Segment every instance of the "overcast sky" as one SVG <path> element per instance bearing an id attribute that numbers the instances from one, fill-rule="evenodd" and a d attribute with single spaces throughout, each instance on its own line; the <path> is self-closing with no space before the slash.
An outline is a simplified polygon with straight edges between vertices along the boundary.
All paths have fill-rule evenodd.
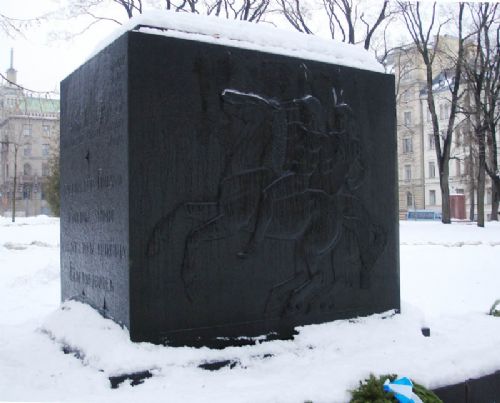
<path id="1" fill-rule="evenodd" d="M 71 30 L 77 32 L 84 29 L 92 20 L 83 21 L 66 18 L 60 14 L 56 14 L 39 25 L 31 26 L 24 30 L 24 37 L 17 35 L 14 39 L 8 37 L 0 30 L 0 71 L 4 72 L 9 68 L 10 60 L 10 49 L 14 47 L 14 66 L 18 72 L 18 83 L 32 90 L 41 91 L 58 91 L 59 82 L 85 61 L 88 56 L 101 40 L 112 33 L 118 25 L 111 22 L 102 22 L 94 25 L 84 33 L 76 36 L 70 40 L 61 39 L 64 31 Z M 60 10 L 65 0 L 0 0 L 0 13 L 12 18 L 29 19 Z M 102 14 L 120 19 L 123 23 L 127 16 L 121 7 L 113 6 L 106 10 L 100 10 Z M 399 30 L 395 35 L 402 35 Z M 59 39 L 53 38 L 56 33 Z M 326 24 L 318 24 L 326 28 Z M 287 24 L 286 29 L 292 29 Z M 163 2 L 156 0 L 159 4 Z"/>
<path id="2" fill-rule="evenodd" d="M 73 40 L 54 39 L 54 31 L 61 35 L 65 29 L 78 27 L 83 29 L 83 22 L 77 22 L 60 17 L 58 18 L 51 18 L 39 25 L 30 26 L 25 32 L 25 38 L 18 35 L 13 39 L 0 32 L 0 70 L 4 73 L 10 66 L 10 49 L 14 47 L 14 66 L 18 73 L 18 83 L 30 89 L 40 91 L 52 91 L 58 89 L 59 82 L 81 64 L 103 36 L 109 35 L 118 26 L 113 23 L 105 22 L 95 25 L 85 33 L 77 36 Z M 57 10 L 60 5 L 57 0 L 0 0 L 0 13 L 13 18 L 27 19 L 42 15 Z"/>

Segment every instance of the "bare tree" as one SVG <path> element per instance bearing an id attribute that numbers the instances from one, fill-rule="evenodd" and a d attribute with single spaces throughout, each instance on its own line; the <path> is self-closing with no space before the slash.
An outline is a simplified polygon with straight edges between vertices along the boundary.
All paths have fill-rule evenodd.
<path id="1" fill-rule="evenodd" d="M 21 30 L 17 21 L 5 15 L 0 13 L 0 31 L 7 36 L 12 38 L 17 34 L 21 34 Z"/>
<path id="2" fill-rule="evenodd" d="M 230 19 L 244 20 L 252 22 L 259 22 L 263 17 L 267 11 L 270 0 L 209 0 L 205 1 L 193 0 L 165 0 L 163 4 L 165 9 L 175 11 L 218 16 Z M 83 16 L 90 17 L 90 22 L 79 32 L 76 35 L 83 33 L 97 23 L 104 21 L 113 22 L 117 24 L 121 24 L 118 14 L 114 17 L 103 14 L 103 6 L 108 5 L 115 5 L 121 10 L 125 12 L 127 18 L 129 19 L 136 15 L 141 14 L 146 10 L 146 0 L 67 0 L 67 5 L 59 12 L 70 18 L 77 18 Z"/>
<path id="3" fill-rule="evenodd" d="M 465 169 L 468 180 L 468 188 L 470 204 L 469 217 L 471 221 L 475 221 L 475 197 L 477 190 L 476 177 L 477 179 L 477 165 L 478 167 L 477 158 L 477 154 L 476 145 L 473 137 L 469 134 L 466 147 L 468 148 L 467 156 L 465 162 L 466 169 Z"/>
<path id="4" fill-rule="evenodd" d="M 393 14 L 389 7 L 389 0 L 377 1 L 377 12 L 373 15 L 369 15 L 368 11 L 370 8 L 367 3 L 360 0 L 322 0 L 322 13 L 327 19 L 331 36 L 334 39 L 351 44 L 362 43 L 365 49 L 369 49 L 374 34 L 381 25 L 383 21 Z M 309 34 L 313 33 L 307 18 L 307 8 L 303 5 L 301 5 L 299 0 L 278 0 L 279 9 L 286 19 L 296 30 Z"/>
<path id="5" fill-rule="evenodd" d="M 483 114 L 484 122 L 486 129 L 486 137 L 487 147 L 489 154 L 485 161 L 485 168 L 492 181 L 492 201 L 491 220 L 498 221 L 498 214 L 500 198 L 500 174 L 498 154 L 497 131 L 500 118 L 500 35 L 499 7 L 498 3 L 494 4 L 488 4 L 483 4 L 486 13 L 488 11 L 485 6 L 489 6 L 490 17 L 488 22 L 483 28 L 482 32 L 484 36 L 484 45 L 482 49 L 485 54 L 483 58 L 486 68 L 483 103 L 481 110 Z M 495 29 L 493 34 L 491 28 Z"/>
<path id="6" fill-rule="evenodd" d="M 111 22 L 120 25 L 122 24 L 121 20 L 117 14 L 116 18 L 103 13 L 103 8 L 107 5 L 114 5 L 118 7 L 117 9 L 125 12 L 127 17 L 130 18 L 136 13 L 142 13 L 142 0 L 132 0 L 67 0 L 55 13 L 55 18 L 74 19 L 72 20 L 82 17 L 88 17 L 88 22 L 80 31 L 76 32 L 66 33 L 65 38 L 66 39 L 82 34 L 97 24 L 103 22 Z"/>
<path id="7" fill-rule="evenodd" d="M 436 155 L 438 163 L 440 186 L 442 201 L 442 223 L 451 223 L 449 191 L 449 164 L 453 133 L 457 114 L 460 85 L 461 81 L 464 50 L 464 41 L 462 33 L 462 27 L 464 4 L 459 2 L 458 31 L 458 47 L 456 61 L 453 76 L 449 81 L 449 85 L 451 93 L 451 101 L 450 112 L 447 126 L 442 136 L 436 110 L 433 81 L 436 57 L 438 53 L 441 27 L 446 23 L 437 24 L 436 3 L 432 6 L 431 15 L 428 23 L 425 22 L 421 12 L 420 3 L 398 2 L 401 10 L 406 26 L 414 44 L 422 59 L 426 70 L 426 87 L 428 108 L 431 116 Z"/>
<path id="8" fill-rule="evenodd" d="M 16 202 L 18 190 L 17 177 L 18 179 L 18 154 L 20 149 L 30 145 L 30 142 L 24 138 L 23 127 L 19 127 L 16 133 L 16 125 L 11 122 L 12 119 L 9 117 L 0 121 L 0 126 L 6 134 L 0 138 L 0 144 L 2 148 L 2 151 L 6 156 L 9 152 L 9 148 L 13 148 L 13 164 L 14 162 L 13 183 L 11 193 L 12 222 L 15 222 L 16 212 Z M 30 116 L 27 112 L 27 104 L 24 92 L 19 92 L 20 96 L 24 101 L 25 115 Z M 28 125 L 31 125 L 31 121 L 28 117 Z"/>
<path id="9" fill-rule="evenodd" d="M 35 26 L 39 25 L 43 22 L 48 20 L 51 16 L 51 12 L 34 18 L 24 19 L 14 18 L 1 13 L 0 14 L 0 32 L 8 37 L 13 38 L 20 36 L 24 36 L 24 31 Z"/>
<path id="10" fill-rule="evenodd" d="M 286 19 L 292 26 L 295 30 L 308 34 L 313 34 L 313 32 L 306 21 L 307 10 L 302 4 L 302 7 L 299 0 L 277 0 L 280 10 Z"/>
<path id="11" fill-rule="evenodd" d="M 9 151 L 9 148 L 12 146 L 14 150 L 14 169 L 13 184 L 11 192 L 12 192 L 11 202 L 12 214 L 12 222 L 15 222 L 16 210 L 16 204 L 17 182 L 17 170 L 18 152 L 20 144 L 13 139 L 6 137 L 0 139 L 1 152 L 6 155 Z M 3 124 L 0 124 L 0 128 L 2 128 Z"/>
<path id="12" fill-rule="evenodd" d="M 0 127 L 2 134 L 0 138 L 0 150 L 1 156 L 0 161 L 9 161 L 9 152 L 12 151 L 13 166 L 14 170 L 13 175 L 12 187 L 10 191 L 11 195 L 12 222 L 15 222 L 16 210 L 16 204 L 18 189 L 18 161 L 19 151 L 26 147 L 31 147 L 31 134 L 33 110 L 29 109 L 29 101 L 33 95 L 37 96 L 43 99 L 50 99 L 50 96 L 56 94 L 52 91 L 40 91 L 30 90 L 16 83 L 15 69 L 14 75 L 10 75 L 13 69 L 13 49 L 11 49 L 11 64 L 6 76 L 0 72 L 0 77 L 8 84 L 2 87 L 2 91 L 10 95 L 10 99 L 15 100 L 15 104 L 5 104 L 0 107 Z M 19 125 L 20 121 L 24 125 Z M 7 179 L 9 175 L 5 175 Z M 31 190 L 29 192 L 31 196 Z"/>
<path id="13" fill-rule="evenodd" d="M 378 60 L 385 66 L 386 72 L 395 74 L 395 86 L 396 106 L 402 103 L 409 88 L 403 84 L 405 80 L 419 70 L 418 63 L 414 63 L 414 50 L 407 46 L 398 46 L 387 50 L 387 54 L 381 56 L 383 59 Z M 400 122 L 398 124 L 404 124 L 404 122 Z"/>
<path id="14" fill-rule="evenodd" d="M 477 218 L 478 226 L 483 227 L 485 217 L 484 206 L 486 173 L 490 176 L 492 183 L 492 212 L 491 218 L 498 221 L 498 196 L 500 189 L 500 179 L 498 170 L 497 129 L 500 113 L 498 106 L 500 87 L 499 37 L 498 12 L 498 4 L 478 3 L 467 5 L 473 21 L 474 42 L 470 43 L 467 49 L 466 62 L 464 66 L 471 99 L 464 113 L 469 120 L 473 129 L 473 138 L 477 152 Z"/>
<path id="15" fill-rule="evenodd" d="M 206 6 L 206 14 L 224 17 L 228 19 L 243 20 L 251 22 L 259 22 L 267 11 L 271 0 L 243 0 L 239 1 L 233 0 L 215 0 L 211 2 L 207 2 Z"/>
<path id="16" fill-rule="evenodd" d="M 122 7 L 126 12 L 129 18 L 130 18 L 134 15 L 134 11 L 140 14 L 142 13 L 143 7 L 142 0 L 111 0 L 115 3 Z"/>

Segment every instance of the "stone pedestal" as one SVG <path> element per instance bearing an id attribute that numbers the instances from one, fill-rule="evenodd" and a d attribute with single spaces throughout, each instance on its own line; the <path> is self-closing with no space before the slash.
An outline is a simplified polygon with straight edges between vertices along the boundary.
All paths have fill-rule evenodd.
<path id="1" fill-rule="evenodd" d="M 65 79 L 61 86 L 61 242 L 62 298 L 83 300 L 129 329 L 132 339 L 175 344 L 214 345 L 243 336 L 257 336 L 274 332 L 277 336 L 289 334 L 296 326 L 399 309 L 399 277 L 394 76 L 341 66 L 254 51 L 136 32 L 127 32 Z"/>

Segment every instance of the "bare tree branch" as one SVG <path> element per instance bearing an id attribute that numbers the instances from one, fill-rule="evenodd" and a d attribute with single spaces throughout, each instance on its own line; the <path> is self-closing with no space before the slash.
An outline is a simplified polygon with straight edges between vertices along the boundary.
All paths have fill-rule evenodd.
<path id="1" fill-rule="evenodd" d="M 300 4 L 299 0 L 278 0 L 279 5 L 282 13 L 287 20 L 297 31 L 309 34 L 313 34 L 311 30 L 308 26 L 305 20 Z"/>
<path id="2" fill-rule="evenodd" d="M 412 38 L 415 47 L 421 57 L 426 69 L 426 79 L 427 103 L 432 122 L 435 151 L 438 163 L 440 184 L 442 199 L 442 223 L 451 223 L 449 196 L 449 164 L 451 147 L 454 128 L 454 123 L 456 118 L 461 76 L 464 41 L 462 35 L 462 25 L 464 4 L 459 2 L 458 60 L 456 64 L 451 98 L 451 109 L 447 128 L 443 137 L 440 129 L 436 111 L 433 83 L 434 77 L 433 70 L 435 59 L 439 46 L 439 37 L 441 29 L 449 20 L 435 28 L 437 22 L 436 3 L 434 2 L 429 24 L 425 24 L 421 11 L 419 2 L 415 3 L 399 1 L 399 5 L 409 33 Z M 434 43 L 430 42 L 435 33 Z"/>

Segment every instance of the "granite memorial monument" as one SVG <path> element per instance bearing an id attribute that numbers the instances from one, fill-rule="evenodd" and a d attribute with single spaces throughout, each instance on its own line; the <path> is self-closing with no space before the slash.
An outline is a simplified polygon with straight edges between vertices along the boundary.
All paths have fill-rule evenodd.
<path id="1" fill-rule="evenodd" d="M 219 345 L 259 335 L 287 336 L 297 326 L 399 309 L 399 274 L 394 76 L 350 67 L 198 41 L 144 33 L 138 29 L 122 35 L 64 80 L 61 85 L 61 244 L 62 298 L 82 300 L 130 330 L 131 340 L 180 345 Z"/>

